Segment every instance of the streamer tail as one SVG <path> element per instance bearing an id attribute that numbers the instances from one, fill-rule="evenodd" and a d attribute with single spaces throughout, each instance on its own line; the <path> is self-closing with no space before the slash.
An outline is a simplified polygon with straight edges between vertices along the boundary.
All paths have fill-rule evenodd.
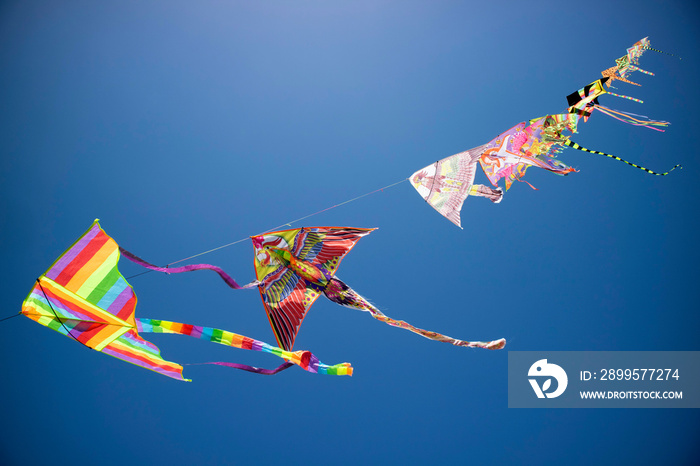
<path id="1" fill-rule="evenodd" d="M 343 363 L 330 366 L 322 363 L 315 355 L 308 351 L 287 351 L 260 341 L 224 330 L 208 327 L 203 327 L 167 321 L 144 318 L 137 318 L 136 322 L 139 333 L 168 333 L 185 335 L 236 348 L 263 352 L 272 354 L 301 367 L 309 372 L 330 375 L 352 375 L 353 369 L 349 363 Z M 281 371 L 280 367 L 273 370 L 259 369 L 252 366 L 241 365 L 233 363 L 221 363 L 215 362 L 214 364 L 261 373 Z"/>
<path id="2" fill-rule="evenodd" d="M 619 157 L 609 154 L 597 151 L 587 149 L 572 141 L 567 140 L 562 142 L 565 145 L 581 151 L 599 155 L 611 158 L 622 162 L 651 174 L 661 176 L 665 176 L 677 168 L 683 168 L 681 164 L 677 164 L 671 169 L 663 173 L 659 173 L 646 168 L 625 160 Z"/>
<path id="3" fill-rule="evenodd" d="M 238 290 L 252 288 L 258 285 L 257 281 L 252 282 L 245 285 L 240 285 L 229 275 L 220 268 L 216 266 L 208 264 L 195 264 L 179 267 L 172 268 L 166 267 L 159 267 L 149 263 L 130 252 L 120 246 L 119 249 L 122 255 L 133 262 L 141 266 L 150 270 L 171 274 L 172 273 L 179 273 L 190 272 L 200 270 L 212 270 L 218 274 L 230 288 Z"/>
<path id="4" fill-rule="evenodd" d="M 457 346 L 490 349 L 492 350 L 501 349 L 505 346 L 506 340 L 502 338 L 497 340 L 484 342 L 478 341 L 468 341 L 456 339 L 439 333 L 418 328 L 404 321 L 393 319 L 387 316 L 339 279 L 333 278 L 324 290 L 324 294 L 332 301 L 343 306 L 361 310 L 368 312 L 376 319 L 389 325 L 407 330 L 420 335 L 431 340 L 448 343 Z"/>

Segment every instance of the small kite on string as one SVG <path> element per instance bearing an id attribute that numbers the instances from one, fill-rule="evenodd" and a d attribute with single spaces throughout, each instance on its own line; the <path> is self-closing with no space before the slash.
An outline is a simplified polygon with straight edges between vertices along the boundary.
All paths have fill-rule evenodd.
<path id="1" fill-rule="evenodd" d="M 640 99 L 611 92 L 605 86 L 610 88 L 613 80 L 617 80 L 638 86 L 640 85 L 626 79 L 631 72 L 636 71 L 649 75 L 654 74 L 638 68 L 639 60 L 645 50 L 651 50 L 672 55 L 650 47 L 649 38 L 643 38 L 628 49 L 626 55 L 616 60 L 616 66 L 602 71 L 603 78 L 595 81 L 572 93 L 567 96 L 568 112 L 582 117 L 587 122 L 595 109 L 619 121 L 632 125 L 644 127 L 650 129 L 663 132 L 670 122 L 653 120 L 645 116 L 617 110 L 601 105 L 598 100 L 600 96 L 607 94 L 640 103 L 644 103 Z M 656 172 L 613 155 L 598 151 L 588 149 L 567 138 L 561 142 L 564 145 L 582 151 L 607 157 L 617 160 L 654 175 L 663 176 L 682 166 L 678 164 L 667 171 L 662 173 Z"/>
<path id="2" fill-rule="evenodd" d="M 669 53 L 650 47 L 650 42 L 647 36 L 629 47 L 626 54 L 615 61 L 616 65 L 601 72 L 602 76 L 611 79 L 606 83 L 609 88 L 614 80 L 619 80 L 634 85 L 640 86 L 640 84 L 628 80 L 627 77 L 632 72 L 637 71 L 647 75 L 654 76 L 654 73 L 642 69 L 638 67 L 640 58 L 646 50 L 650 50 L 672 56 L 676 55 Z"/>
<path id="3" fill-rule="evenodd" d="M 323 364 L 310 352 L 284 350 L 253 339 L 224 330 L 166 321 L 135 317 L 136 297 L 131 286 L 118 270 L 117 265 L 120 255 L 120 249 L 115 241 L 104 232 L 96 219 L 93 224 L 37 281 L 22 305 L 21 314 L 39 323 L 73 339 L 92 349 L 178 380 L 185 380 L 182 375 L 182 365 L 162 359 L 158 347 L 140 337 L 140 333 L 172 333 L 186 335 L 237 348 L 269 353 L 284 359 L 285 363 L 271 370 L 236 363 L 220 362 L 203 363 L 220 365 L 262 374 L 274 374 L 295 364 L 312 373 L 339 375 L 352 375 L 352 367 L 347 363 L 330 366 Z M 186 271 L 202 269 L 195 266 Z"/>
<path id="4" fill-rule="evenodd" d="M 505 346 L 505 339 L 486 342 L 479 342 L 459 340 L 437 333 L 417 328 L 403 321 L 398 321 L 388 317 L 334 275 L 345 255 L 351 250 L 359 239 L 371 233 L 374 229 L 331 227 L 306 227 L 295 229 L 271 232 L 251 237 L 255 250 L 254 264 L 264 307 L 280 347 L 291 351 L 303 320 L 312 304 L 322 294 L 332 301 L 343 306 L 368 312 L 376 319 L 391 325 L 411 331 L 432 340 L 449 343 L 458 346 L 499 349 Z"/>
<path id="5" fill-rule="evenodd" d="M 474 183 L 479 158 L 483 152 L 484 146 L 480 146 L 454 155 L 438 161 L 415 172 L 409 178 L 413 186 L 428 204 L 453 223 L 461 228 L 460 212 L 467 195 L 485 197 L 495 203 L 501 202 L 504 193 L 501 188 L 493 189 L 487 186 Z"/>

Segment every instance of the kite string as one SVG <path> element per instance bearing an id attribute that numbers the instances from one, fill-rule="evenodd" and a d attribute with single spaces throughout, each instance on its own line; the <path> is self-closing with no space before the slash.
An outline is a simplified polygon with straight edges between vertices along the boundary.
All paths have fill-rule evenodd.
<path id="1" fill-rule="evenodd" d="M 41 284 L 40 279 L 37 279 L 36 281 L 44 296 L 46 300 L 49 307 L 56 318 L 61 325 L 66 331 L 68 335 L 78 342 L 86 346 L 88 346 L 79 340 L 72 334 L 70 329 L 68 329 L 64 323 L 59 317 L 52 305 L 51 302 Z"/>
<path id="2" fill-rule="evenodd" d="M 2 319 L 0 319 L 0 322 L 2 322 L 18 316 L 22 314 L 21 312 L 18 313 Z"/>
<path id="3" fill-rule="evenodd" d="M 304 216 L 269 229 L 260 234 L 267 233 L 278 229 L 285 226 L 290 226 L 294 223 L 311 217 L 333 209 L 376 193 L 395 186 L 408 180 L 408 177 L 397 182 L 375 190 L 326 208 L 311 214 Z M 172 265 L 191 259 L 234 245 L 250 239 L 247 237 L 235 241 L 209 250 L 170 263 L 165 267 Z"/>

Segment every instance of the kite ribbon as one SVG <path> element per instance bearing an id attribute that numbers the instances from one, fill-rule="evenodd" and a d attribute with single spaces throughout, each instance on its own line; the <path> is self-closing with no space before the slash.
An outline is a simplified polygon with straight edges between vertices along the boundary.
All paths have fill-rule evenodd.
<path id="1" fill-rule="evenodd" d="M 201 363 L 185 364 L 188 365 L 203 365 L 207 364 L 224 366 L 264 375 L 273 375 L 278 373 L 294 365 L 293 363 L 289 362 L 282 363 L 281 365 L 274 369 L 264 369 L 246 365 L 242 364 L 225 362 L 204 362 L 206 363 Z"/>
<path id="2" fill-rule="evenodd" d="M 436 341 L 449 343 L 458 346 L 481 348 L 494 350 L 501 349 L 505 346 L 506 340 L 502 338 L 498 340 L 487 342 L 472 341 L 472 342 L 460 340 L 434 332 L 421 329 L 413 326 L 405 321 L 401 321 L 390 318 L 374 307 L 371 307 L 366 309 L 374 318 L 389 325 L 407 330 L 420 335 L 426 338 Z"/>
<path id="3" fill-rule="evenodd" d="M 252 288 L 257 286 L 259 282 L 255 281 L 245 285 L 239 285 L 236 281 L 220 268 L 216 266 L 208 264 L 194 264 L 175 268 L 161 267 L 156 266 L 147 262 L 119 246 L 119 249 L 122 255 L 133 262 L 151 270 L 167 273 L 178 273 L 189 272 L 199 270 L 211 270 L 217 273 L 226 283 L 230 287 L 238 290 Z"/>
<path id="4" fill-rule="evenodd" d="M 636 126 L 644 127 L 662 132 L 666 131 L 657 127 L 667 127 L 670 123 L 663 121 L 652 120 L 644 116 L 615 110 L 599 105 L 594 105 L 594 107 L 605 114 L 622 122 Z M 634 117 L 636 116 L 647 119 L 645 121 Z"/>
<path id="5" fill-rule="evenodd" d="M 407 322 L 393 319 L 387 316 L 361 296 L 340 280 L 334 277 L 324 290 L 324 294 L 332 301 L 343 306 L 357 309 L 368 312 L 376 319 L 389 325 L 407 330 L 420 335 L 431 340 L 448 343 L 457 346 L 490 349 L 492 350 L 501 349 L 505 346 L 506 340 L 502 338 L 497 340 L 487 342 L 459 340 L 439 333 L 425 330 L 415 327 Z"/>
<path id="6" fill-rule="evenodd" d="M 675 57 L 679 58 L 679 60 L 682 60 L 682 57 L 675 55 L 671 53 L 665 52 L 651 47 L 645 46 L 641 47 L 646 50 L 649 50 L 664 54 Z"/>
<path id="7" fill-rule="evenodd" d="M 308 351 L 301 351 L 290 352 L 250 338 L 227 331 L 213 328 L 145 318 L 136 318 L 137 329 L 139 333 L 171 333 L 185 335 L 228 346 L 244 349 L 269 353 L 277 356 L 297 365 L 310 372 L 327 375 L 352 375 L 353 369 L 349 363 L 342 363 L 331 366 L 321 363 L 315 355 Z M 273 371 L 231 363 L 219 363 L 214 364 L 226 366 L 263 374 L 275 373 L 283 370 L 282 365 Z"/>
<path id="8" fill-rule="evenodd" d="M 609 157 L 622 162 L 651 174 L 661 176 L 667 175 L 672 171 L 679 167 L 682 169 L 683 168 L 681 164 L 678 164 L 668 171 L 663 173 L 658 173 L 625 160 L 613 155 L 597 151 L 590 150 L 585 148 L 569 140 L 567 140 L 562 143 L 565 145 L 573 148 L 579 150 L 590 153 L 604 156 Z"/>
<path id="9" fill-rule="evenodd" d="M 644 74 L 654 76 L 656 75 L 652 72 L 646 71 L 642 69 L 632 65 L 628 65 L 627 69 L 628 68 L 631 71 L 638 71 Z"/>
<path id="10" fill-rule="evenodd" d="M 624 95 L 618 94 L 611 92 L 607 91 L 606 93 L 610 95 L 633 101 L 638 103 L 642 103 L 643 105 L 643 101 L 639 99 L 632 97 Z"/>

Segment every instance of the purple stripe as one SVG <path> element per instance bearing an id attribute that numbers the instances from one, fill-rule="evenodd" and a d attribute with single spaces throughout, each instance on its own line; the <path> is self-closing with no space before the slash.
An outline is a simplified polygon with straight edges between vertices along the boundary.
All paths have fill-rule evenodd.
<path id="1" fill-rule="evenodd" d="M 237 290 L 251 288 L 258 285 L 257 281 L 241 286 L 236 281 L 220 268 L 216 266 L 208 264 L 194 264 L 186 266 L 173 268 L 159 267 L 149 263 L 120 247 L 119 249 L 124 257 L 148 269 L 165 273 L 178 273 L 189 272 L 199 270 L 211 270 L 217 273 L 227 284 L 230 287 Z"/>
<path id="2" fill-rule="evenodd" d="M 319 365 L 320 361 L 319 360 L 315 355 L 311 354 L 311 355 L 308 366 L 308 371 L 314 373 L 318 373 Z"/>
<path id="3" fill-rule="evenodd" d="M 114 315 L 118 314 L 124 306 L 133 295 L 133 291 L 131 287 L 127 283 L 127 287 L 122 291 L 114 301 L 106 310 L 110 313 Z"/>
<path id="4" fill-rule="evenodd" d="M 252 346 L 252 350 L 257 351 L 262 351 L 263 347 L 265 344 L 259 341 L 255 340 L 253 340 Z"/>
<path id="5" fill-rule="evenodd" d="M 193 326 L 191 331 L 190 336 L 197 338 L 201 338 L 202 336 L 202 327 L 198 326 Z"/>
<path id="6" fill-rule="evenodd" d="M 92 228 L 81 237 L 69 250 L 64 253 L 54 265 L 44 275 L 53 280 L 56 279 L 63 270 L 85 247 L 98 234 L 101 229 L 99 224 L 95 223 Z"/>

